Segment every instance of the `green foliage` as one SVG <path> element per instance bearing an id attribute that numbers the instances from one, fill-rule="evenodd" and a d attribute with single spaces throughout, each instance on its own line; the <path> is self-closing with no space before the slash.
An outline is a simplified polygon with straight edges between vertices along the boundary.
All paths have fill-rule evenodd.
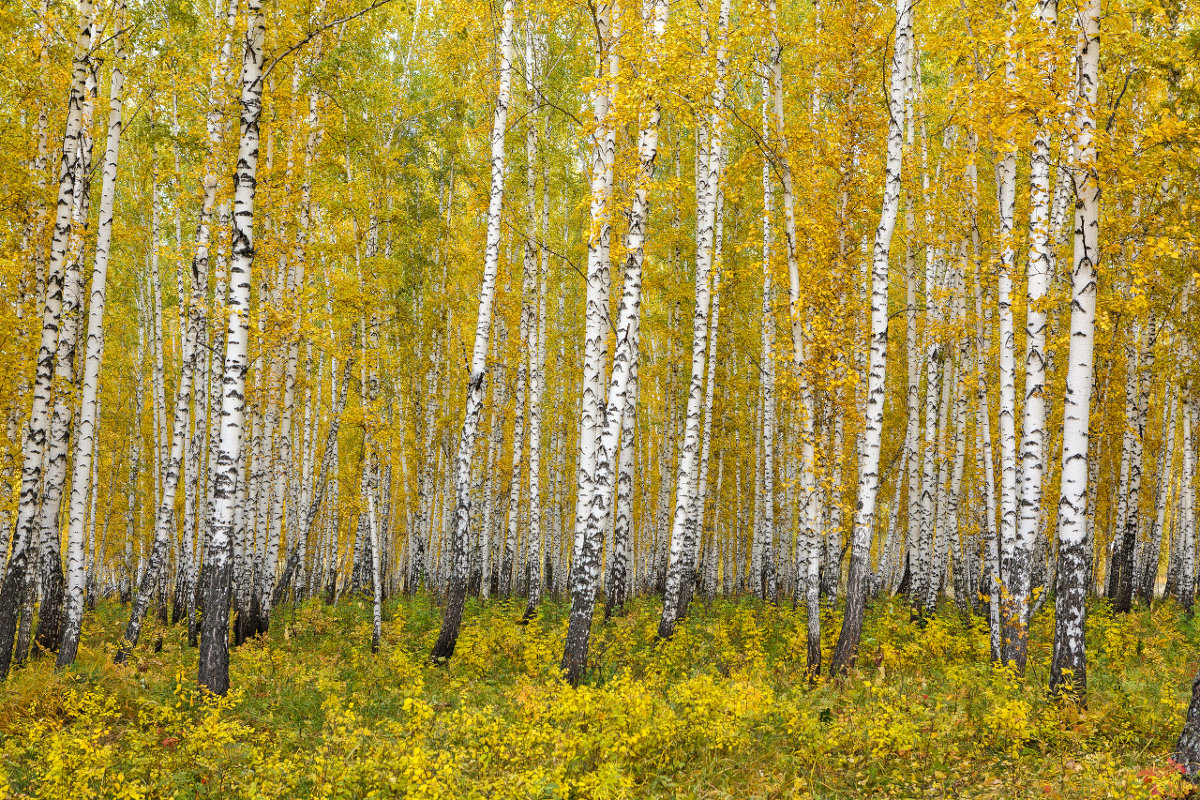
<path id="1" fill-rule="evenodd" d="M 1047 612 L 1034 621 L 1029 667 L 1024 679 L 989 665 L 987 627 L 948 608 L 917 625 L 904 605 L 882 600 L 868 614 L 858 667 L 843 682 L 804 682 L 804 615 L 746 600 L 698 604 L 670 643 L 655 643 L 656 603 L 632 602 L 627 614 L 596 625 L 590 680 L 573 690 L 554 675 L 566 625 L 566 606 L 550 602 L 528 626 L 518 624 L 521 603 L 469 604 L 456 656 L 442 669 L 424 660 L 437 632 L 438 609 L 424 596 L 392 603 L 380 653 L 368 653 L 370 607 L 355 600 L 332 609 L 314 601 L 278 615 L 271 636 L 233 651 L 231 696 L 217 702 L 193 689 L 195 657 L 180 629 L 166 629 L 161 653 L 141 651 L 123 668 L 110 663 L 124 609 L 108 604 L 95 612 L 76 668 L 56 674 L 46 658 L 16 673 L 0 694 L 0 797 L 296 797 L 363 798 L 854 797 L 1181 797 L 1183 785 L 1167 759 L 1185 709 L 1199 632 L 1170 605 L 1115 619 L 1103 604 L 1091 609 L 1089 708 L 1059 707 L 1044 696 L 1052 619 Z"/>

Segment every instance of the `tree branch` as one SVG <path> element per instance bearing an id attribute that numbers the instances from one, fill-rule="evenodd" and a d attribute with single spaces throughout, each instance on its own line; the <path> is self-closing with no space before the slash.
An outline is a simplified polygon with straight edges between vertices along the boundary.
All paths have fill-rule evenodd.
<path id="1" fill-rule="evenodd" d="M 393 0 L 375 0 L 371 5 L 358 11 L 330 21 L 313 29 L 297 42 L 285 50 L 278 56 L 264 69 L 261 80 L 265 81 L 275 67 L 296 51 L 311 41 L 318 35 L 326 30 L 353 20 L 362 16 L 392 1 Z"/>

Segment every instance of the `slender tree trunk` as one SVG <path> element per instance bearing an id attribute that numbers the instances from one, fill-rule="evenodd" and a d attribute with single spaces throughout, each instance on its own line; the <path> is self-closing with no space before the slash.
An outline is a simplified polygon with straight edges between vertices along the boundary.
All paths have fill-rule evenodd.
<path id="1" fill-rule="evenodd" d="M 971 591 L 969 568 L 961 556 L 960 545 L 960 509 L 962 505 L 962 482 L 965 466 L 968 408 L 967 389 L 968 348 L 966 336 L 961 336 L 958 342 L 958 357 L 954 367 L 955 381 L 954 389 L 955 403 L 954 440 L 955 446 L 949 497 L 947 531 L 953 556 L 955 599 L 960 610 L 966 611 L 974 605 L 968 597 Z M 966 300 L 965 269 L 960 268 L 955 274 L 954 301 L 954 317 L 961 330 L 966 328 Z M 966 260 L 964 252 L 961 263 Z"/>
<path id="2" fill-rule="evenodd" d="M 229 82 L 239 0 L 228 0 L 224 7 L 224 38 L 209 75 L 206 129 L 208 140 L 207 162 L 196 235 L 196 249 L 193 261 L 193 280 L 200 284 L 201 297 L 206 294 L 211 251 L 213 211 L 217 209 L 218 231 L 223 231 L 228 221 L 228 205 L 215 206 L 219 176 L 216 166 L 220 156 L 222 142 L 231 124 L 225 117 L 222 88 Z M 203 552 L 207 553 L 212 531 L 214 504 L 212 495 L 217 467 L 220 423 L 222 366 L 224 361 L 224 331 L 221 326 L 210 324 L 209 319 L 223 319 L 226 298 L 224 238 L 218 233 L 214 301 L 211 309 L 201 309 L 202 336 L 206 336 L 208 352 L 198 354 L 204 363 L 200 378 L 208 381 L 207 389 L 197 389 L 197 427 L 202 423 L 202 416 L 207 416 L 207 430 L 201 437 L 207 445 L 208 466 L 202 477 L 196 475 L 204 493 L 197 492 L 194 505 L 196 514 L 205 514 L 199 527 L 203 532 Z M 207 594 L 205 579 L 207 575 L 207 562 L 195 580 L 189 603 L 189 639 L 194 647 L 198 634 L 195 618 L 195 607 Z M 209 407 L 201 412 L 199 402 L 204 399 Z M 203 510 L 199 507 L 201 496 L 205 503 Z M 199 456 L 203 465 L 204 453 Z"/>
<path id="3" fill-rule="evenodd" d="M 476 432 L 483 405 L 487 353 L 500 252 L 501 216 L 504 186 L 504 136 L 510 97 L 514 0 L 505 0 L 499 49 L 500 55 L 499 86 L 491 136 L 491 182 L 484 270 L 467 391 L 465 415 L 454 466 L 455 480 L 455 502 L 452 539 L 448 544 L 452 550 L 447 590 L 447 600 L 440 634 L 431 654 L 432 660 L 443 661 L 452 656 L 456 645 L 467 588 L 467 558 L 469 551 L 470 491 L 471 465 Z"/>
<path id="4" fill-rule="evenodd" d="M 371 653 L 378 653 L 381 638 L 382 604 L 382 590 L 380 540 L 375 498 L 376 493 L 377 469 L 374 463 L 374 455 L 372 452 L 366 467 L 370 474 L 367 489 L 368 513 L 368 522 L 370 533 L 373 623 L 371 645 Z"/>
<path id="5" fill-rule="evenodd" d="M 1178 536 L 1176 580 L 1174 593 L 1179 604 L 1190 615 L 1194 598 L 1194 565 L 1196 541 L 1195 494 L 1195 434 L 1197 422 L 1197 400 L 1189 395 L 1184 403 L 1183 434 L 1183 446 L 1184 450 L 1180 492 L 1180 530 Z M 1191 394 L 1189 386 L 1187 393 Z"/>
<path id="6" fill-rule="evenodd" d="M 772 30 L 771 51 L 771 74 L 774 111 L 775 141 L 783 193 L 784 228 L 789 280 L 789 317 L 792 351 L 792 368 L 799 382 L 801 404 L 800 535 L 808 539 L 820 538 L 816 522 L 820 517 L 816 487 L 814 398 L 805 369 L 805 342 L 809 337 L 801 307 L 799 267 L 797 253 L 794 188 L 790 160 L 790 149 L 784 121 L 784 100 L 782 70 L 782 49 L 779 37 L 777 8 L 773 0 L 768 7 Z M 815 675 L 819 669 L 819 649 L 813 664 L 811 642 L 814 632 L 810 626 L 810 674 Z M 814 121 L 819 109 L 819 91 L 814 80 L 812 111 Z M 819 4 L 816 9 L 819 25 Z M 819 630 L 814 634 L 819 640 Z"/>
<path id="7" fill-rule="evenodd" d="M 919 593 L 922 581 L 927 571 L 921 566 L 922 552 L 921 458 L 921 422 L 919 351 L 917 312 L 916 233 L 914 201 L 911 192 L 905 194 L 906 230 L 905 266 L 906 270 L 906 329 L 907 383 L 906 396 L 907 418 L 906 434 L 907 490 L 907 511 L 908 547 L 912 591 Z M 907 105 L 907 129 L 910 145 L 913 135 L 911 100 Z"/>
<path id="8" fill-rule="evenodd" d="M 1086 518 L 1088 487 L 1088 431 L 1093 364 L 1097 270 L 1099 259 L 1099 186 L 1094 135 L 1099 73 L 1100 0 L 1089 0 L 1081 10 L 1076 50 L 1076 63 L 1078 87 L 1074 116 L 1076 201 L 1071 313 L 1071 331 L 1064 405 L 1063 450 L 1059 515 L 1057 571 L 1055 587 L 1055 631 L 1050 681 L 1051 693 L 1071 695 L 1082 700 L 1086 692 L 1086 661 L 1084 639 L 1086 620 L 1085 601 L 1091 556 L 1086 547 Z"/>
<path id="9" fill-rule="evenodd" d="M 984 332 L 984 310 L 980 285 L 983 275 L 978 217 L 979 204 L 976 160 L 977 154 L 977 136 L 973 129 L 968 131 L 968 144 L 970 159 L 967 166 L 967 178 L 970 200 L 970 227 L 972 268 L 971 283 L 973 288 L 975 312 L 974 363 L 976 386 L 976 426 L 978 474 L 984 479 L 981 488 L 984 501 L 982 535 L 984 550 L 982 584 L 986 585 L 988 596 L 988 613 L 991 655 L 993 661 L 999 661 L 1001 656 L 999 537 L 997 527 L 996 491 L 987 372 L 985 367 L 987 350 Z"/>
<path id="10" fill-rule="evenodd" d="M 1148 607 L 1152 602 L 1155 595 L 1168 500 L 1174 473 L 1174 459 L 1176 431 L 1177 395 L 1173 383 L 1168 382 L 1163 412 L 1163 450 L 1159 457 L 1158 474 L 1156 487 L 1155 511 L 1143 566 L 1140 592 Z"/>
<path id="11" fill-rule="evenodd" d="M 71 229 L 67 246 L 67 268 L 55 358 L 54 399 L 49 436 L 44 457 L 44 471 L 38 523 L 41 529 L 41 601 L 39 607 L 35 655 L 43 651 L 52 651 L 58 646 L 61 636 L 64 583 L 61 548 L 60 509 L 66 486 L 70 448 L 75 419 L 75 365 L 79 326 L 84 306 L 83 264 L 85 256 L 84 238 L 89 224 L 93 142 L 91 133 L 93 113 L 99 79 L 99 62 L 89 59 L 81 119 L 78 157 L 74 165 L 78 172 L 73 202 Z M 91 46 L 95 49 L 103 31 L 98 23 L 92 30 Z"/>
<path id="12" fill-rule="evenodd" d="M 1012 558 L 1012 571 L 1007 580 L 1009 592 L 1017 599 L 1027 596 L 1030 590 L 1033 546 L 1040 533 L 1043 476 L 1045 471 L 1043 446 L 1045 437 L 1046 412 L 1045 391 L 1047 354 L 1045 350 L 1047 317 L 1044 308 L 1044 300 L 1052 275 L 1050 215 L 1051 211 L 1050 180 L 1050 133 L 1047 121 L 1038 113 L 1034 120 L 1037 127 L 1031 159 L 1030 182 L 1029 259 L 1027 270 L 1026 352 L 1023 423 L 1019 454 L 1020 482 L 1018 489 L 1018 513 Z M 1039 67 L 1046 88 L 1051 90 L 1053 82 L 1052 50 L 1057 22 L 1057 0 L 1039 0 L 1035 16 L 1041 28 L 1041 49 Z M 1027 616 L 1018 621 L 1023 631 L 1028 627 Z M 1017 654 L 1018 665 L 1023 665 L 1024 656 Z"/>
<path id="13" fill-rule="evenodd" d="M 704 404 L 697 489 L 693 501 L 694 506 L 692 524 L 695 529 L 692 537 L 694 546 L 690 570 L 693 577 L 682 587 L 680 603 L 680 615 L 686 615 L 698 578 L 698 556 L 703 550 L 708 470 L 710 457 L 713 404 L 716 382 L 716 354 L 720 295 L 724 192 L 718 189 L 715 229 L 714 269 L 711 290 L 712 294 L 707 361 L 708 365 Z M 724 161 L 725 148 L 721 147 L 721 161 Z"/>
<path id="14" fill-rule="evenodd" d="M 543 564 L 548 562 L 549 548 L 544 546 L 544 505 L 541 492 L 542 407 L 545 389 L 547 283 L 549 272 L 550 201 L 548 159 L 543 159 L 542 228 L 542 241 L 540 245 L 540 263 L 537 279 L 536 349 L 531 355 L 532 396 L 530 403 L 530 459 L 529 490 L 530 494 L 529 553 L 526 564 L 526 570 L 529 576 L 529 586 L 526 618 L 535 613 L 543 592 Z M 535 231 L 533 198 L 531 194 L 530 199 L 530 239 Z M 546 141 L 550 141 L 549 117 L 545 117 Z M 536 150 L 536 132 L 533 137 L 533 145 Z"/>
<path id="15" fill-rule="evenodd" d="M 897 0 L 896 44 L 891 67 L 889 106 L 890 115 L 883 203 L 872 256 L 870 351 L 866 391 L 866 414 L 863 444 L 859 454 L 859 482 L 847 593 L 843 624 L 830 666 L 831 674 L 843 674 L 852 663 L 860 640 L 870 569 L 870 549 L 879 479 L 879 463 L 883 421 L 887 339 L 887 301 L 889 252 L 900 201 L 903 103 L 906 83 L 908 79 L 906 66 L 912 39 L 912 5 L 906 0 Z"/>
<path id="16" fill-rule="evenodd" d="M 937 416 L 937 433 L 935 441 L 931 444 L 938 454 L 933 480 L 934 497 L 931 512 L 933 522 L 931 526 L 929 574 L 923 606 L 925 613 L 934 612 L 946 565 L 945 548 L 948 540 L 947 536 L 945 511 L 947 507 L 946 480 L 949 463 L 947 453 L 949 448 L 948 421 L 951 400 L 950 391 L 953 384 L 953 362 L 951 357 L 943 351 L 941 372 L 937 381 L 940 393 Z"/>
<path id="17" fill-rule="evenodd" d="M 609 133 L 613 86 L 608 68 L 609 53 L 614 41 L 612 28 L 613 5 L 604 0 L 593 9 L 593 19 L 596 29 L 596 67 L 597 85 L 593 97 L 593 122 L 591 162 L 590 213 L 586 283 L 583 373 L 577 464 L 577 496 L 572 554 L 568 579 L 572 600 L 571 614 L 561 667 L 570 682 L 577 684 L 585 674 L 596 580 L 599 570 L 603 517 L 594 519 L 598 467 L 605 459 L 599 451 L 605 426 L 603 415 L 606 409 L 603 380 L 605 370 L 608 309 L 607 296 L 609 241 L 611 233 L 609 201 L 612 157 L 607 150 L 616 143 Z"/>
<path id="18" fill-rule="evenodd" d="M 998 276 L 999 354 L 1000 504 L 1002 661 L 1014 664 L 1018 672 L 1023 672 L 1027 651 L 1028 583 L 1023 572 L 1023 557 L 1017 553 L 1018 495 L 1015 376 L 1015 349 L 1014 316 L 1012 305 L 1013 281 L 1017 274 L 1015 233 L 1016 157 L 1017 144 L 1013 141 L 1003 140 L 998 143 L 999 152 L 996 166 L 1000 259 Z M 1004 86 L 1010 99 L 1016 92 L 1016 69 L 1014 47 L 1016 6 L 1014 0 L 1003 0 L 1002 7 L 1008 18 L 1005 41 Z"/>
<path id="19" fill-rule="evenodd" d="M 1120 426 L 1122 443 L 1119 476 L 1116 488 L 1116 513 L 1111 515 L 1113 529 L 1106 549 L 1108 556 L 1104 595 L 1115 600 L 1120 567 L 1123 527 L 1126 514 L 1130 475 L 1131 458 L 1133 451 L 1134 433 L 1131 427 L 1135 416 L 1137 385 L 1137 362 L 1141 332 L 1140 322 L 1135 319 L 1132 323 L 1130 333 L 1125 345 L 1125 395 L 1124 416 Z"/>
<path id="20" fill-rule="evenodd" d="M 1143 473 L 1143 446 L 1148 410 L 1157 328 L 1153 313 L 1151 313 L 1147 335 L 1137 361 L 1137 384 L 1134 413 L 1129 432 L 1131 439 L 1130 472 L 1124 519 L 1117 519 L 1122 533 L 1118 551 L 1114 556 L 1114 567 L 1117 573 L 1116 591 L 1114 599 L 1114 611 L 1127 612 L 1131 610 L 1135 586 L 1134 551 L 1138 541 L 1140 496 Z"/>
<path id="21" fill-rule="evenodd" d="M 123 65 L 125 53 L 123 44 L 124 0 L 118 0 L 114 15 L 114 55 L 110 85 L 110 109 L 99 213 L 99 223 L 92 277 L 80 417 L 76 442 L 69 507 L 68 546 L 68 585 L 64 627 L 56 665 L 61 668 L 70 665 L 75 659 L 81 627 L 85 586 L 87 578 L 83 548 L 85 507 L 87 502 L 88 476 L 93 473 L 97 421 L 99 412 L 98 391 L 104 340 L 103 326 L 106 295 L 106 282 L 111 243 L 119 148 L 123 116 Z M 93 525 L 98 487 L 93 486 L 91 499 Z"/>
<path id="22" fill-rule="evenodd" d="M 614 532 L 612 575 L 608 607 L 624 603 L 625 551 L 631 522 L 633 434 L 637 399 L 637 369 L 644 245 L 650 207 L 648 194 L 657 154 L 658 132 L 661 111 L 653 92 L 644 99 L 652 108 L 649 122 L 640 134 L 638 150 L 639 163 L 625 244 L 628 253 L 617 322 L 616 339 L 606 403 L 601 410 L 600 435 L 595 454 L 595 469 L 590 481 L 590 495 L 580 494 L 577 515 L 584 518 L 584 534 L 581 541 L 577 536 L 572 581 L 572 610 L 561 668 L 570 682 L 577 684 L 585 674 L 603 532 L 613 517 L 619 446 L 622 452 L 620 478 L 623 485 Z M 651 52 L 657 53 L 663 41 L 669 8 L 665 0 L 656 0 L 645 8 L 644 23 L 652 40 Z M 585 377 L 585 407 L 588 402 Z M 600 122 L 599 100 L 596 111 Z M 581 463 L 584 455 L 581 438 Z M 651 69 L 658 64 L 655 56 Z"/>
<path id="23" fill-rule="evenodd" d="M 725 101 L 726 33 L 729 14 L 729 0 L 722 0 L 717 34 L 716 79 L 711 99 L 711 112 L 706 157 L 701 164 L 697 194 L 696 302 L 693 321 L 691 372 L 683 442 L 679 458 L 676 486 L 676 496 L 670 540 L 670 555 L 663 611 L 658 630 L 659 638 L 670 638 L 683 609 L 684 587 L 691 579 L 691 555 L 695 546 L 693 521 L 701 442 L 701 405 L 703 398 L 711 292 L 710 277 L 714 248 L 717 191 L 720 178 L 720 154 L 722 147 L 722 124 L 720 110 Z"/>
<path id="24" fill-rule="evenodd" d="M 198 671 L 199 684 L 217 695 L 225 695 L 229 687 L 228 664 L 229 614 L 232 583 L 232 550 L 238 513 L 238 485 L 245 480 L 243 448 L 245 420 L 245 379 L 247 371 L 251 273 L 254 255 L 253 221 L 259 145 L 259 118 L 262 105 L 265 23 L 260 0 L 247 0 L 247 26 L 241 81 L 240 137 L 235 185 L 226 353 L 223 372 L 220 441 L 214 487 L 214 513 L 207 557 L 212 565 L 204 608 Z"/>
<path id="25" fill-rule="evenodd" d="M 763 555 L 763 540 L 773 536 L 774 520 L 775 362 L 774 276 L 773 253 L 774 195 L 770 160 L 764 152 L 763 169 L 763 243 L 762 247 L 763 297 L 761 326 L 760 419 L 756 466 L 758 474 L 755 481 L 757 502 L 755 534 L 752 546 L 751 568 L 754 591 L 763 600 L 769 595 L 762 578 L 767 560 Z M 762 82 L 762 122 L 764 139 L 770 136 L 770 90 L 768 79 L 764 76 Z M 805 544 L 809 562 L 817 563 L 818 557 L 813 543 L 806 539 Z"/>

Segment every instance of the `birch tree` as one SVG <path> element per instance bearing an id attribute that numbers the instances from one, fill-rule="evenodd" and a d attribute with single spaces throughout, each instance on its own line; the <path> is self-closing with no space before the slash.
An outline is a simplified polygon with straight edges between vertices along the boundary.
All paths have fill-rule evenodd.
<path id="1" fill-rule="evenodd" d="M 114 13 L 114 55 L 111 70 L 108 130 L 103 168 L 98 230 L 90 289 L 90 297 L 80 416 L 76 438 L 68 515 L 67 586 L 64 627 L 57 657 L 57 666 L 61 668 L 75 662 L 82 621 L 86 575 L 84 544 L 84 520 L 88 495 L 89 478 L 93 473 L 96 444 L 96 424 L 99 412 L 98 389 L 104 342 L 104 320 L 108 267 L 111 247 L 119 149 L 123 120 L 123 68 L 125 53 L 123 44 L 124 0 L 118 0 Z M 92 480 L 91 504 L 94 524 L 97 489 Z"/>
<path id="2" fill-rule="evenodd" d="M 573 565 L 571 617 L 561 667 L 567 679 L 576 685 L 586 672 L 591 620 L 600 565 L 601 528 L 613 515 L 618 445 L 622 451 L 621 482 L 625 489 L 617 515 L 614 539 L 617 554 L 613 568 L 618 585 L 623 581 L 623 550 L 630 522 L 632 475 L 627 476 L 625 449 L 632 461 L 633 427 L 637 401 L 637 375 L 642 275 L 645 257 L 644 249 L 650 209 L 649 185 L 654 173 L 662 108 L 652 91 L 643 100 L 651 109 L 648 124 L 641 130 L 638 146 L 638 167 L 625 242 L 627 256 L 616 333 L 616 342 L 597 451 L 595 455 L 596 468 L 590 483 L 591 495 L 579 494 L 579 504 L 586 515 L 583 539 L 577 537 Z M 655 0 L 644 7 L 643 25 L 650 37 L 651 71 L 657 67 L 657 56 L 665 35 L 669 6 L 666 0 Z M 608 112 L 608 99 L 597 99 L 594 111 L 597 125 Z M 598 212 L 595 185 L 593 181 L 593 221 Z M 623 595 L 610 596 L 609 606 L 623 602 Z M 584 404 L 589 402 L 586 369 Z M 581 422 L 581 462 L 585 427 Z M 592 283 L 589 271 L 589 299 Z M 603 64 L 602 53 L 598 53 L 599 63 Z M 589 266 L 592 252 L 589 240 Z"/>
<path id="3" fill-rule="evenodd" d="M 1151 387 L 1150 383 L 1157 329 L 1156 321 L 1151 311 L 1145 342 L 1137 349 L 1136 363 L 1131 366 L 1135 382 L 1133 417 L 1127 421 L 1130 444 L 1129 476 L 1124 503 L 1124 515 L 1118 517 L 1117 540 L 1114 547 L 1113 568 L 1116 577 L 1113 608 L 1119 612 L 1129 612 L 1132 606 L 1135 572 L 1135 548 L 1138 544 L 1140 495 L 1143 476 L 1144 441 Z"/>
<path id="4" fill-rule="evenodd" d="M 65 492 L 71 439 L 75 421 L 75 365 L 79 326 L 84 306 L 83 296 L 84 238 L 89 224 L 93 142 L 91 129 L 98 84 L 98 63 L 90 58 L 81 115 L 81 131 L 75 168 L 78 172 L 72 208 L 72 219 L 66 254 L 67 264 L 54 371 L 54 399 L 44 460 L 44 471 L 38 523 L 41 529 L 41 602 L 39 606 L 35 653 L 54 649 L 60 640 L 64 587 L 59 520 L 62 497 Z M 91 49 L 97 47 L 103 28 L 98 22 L 92 29 Z"/>
<path id="5" fill-rule="evenodd" d="M 1087 584 L 1090 573 L 1091 554 L 1086 546 L 1087 522 L 1089 422 L 1092 385 L 1099 250 L 1099 185 L 1095 136 L 1099 74 L 1100 22 L 1101 10 L 1098 0 L 1088 0 L 1079 14 L 1075 59 L 1077 87 L 1073 112 L 1076 208 L 1074 218 L 1074 233 L 1069 356 L 1064 401 L 1063 448 L 1059 510 L 1059 539 L 1055 593 L 1055 630 L 1050 681 L 1050 692 L 1084 698 L 1087 683 L 1085 641 Z"/>
<path id="6" fill-rule="evenodd" d="M 899 209 L 903 141 L 904 98 L 908 76 L 908 50 L 912 45 L 913 9 L 908 0 L 897 0 L 895 44 L 889 81 L 889 121 L 883 200 L 871 258 L 870 350 L 866 389 L 866 420 L 859 460 L 858 502 L 855 514 L 846 604 L 842 628 L 830 664 L 831 675 L 846 672 L 853 661 L 860 639 L 870 571 L 870 547 L 879 480 L 878 474 L 883 421 L 887 339 L 887 308 L 888 266 L 891 242 Z"/>
<path id="7" fill-rule="evenodd" d="M 1010 570 L 1006 578 L 1006 587 L 1017 607 L 1015 660 L 1020 670 L 1025 665 L 1024 640 L 1028 623 L 1027 596 L 1029 592 L 1032 551 L 1040 523 L 1044 466 L 1043 442 L 1046 419 L 1045 389 L 1046 373 L 1046 315 L 1043 304 L 1052 272 L 1050 230 L 1050 141 L 1049 120 L 1040 114 L 1034 119 L 1037 126 L 1030 168 L 1029 262 L 1027 269 L 1026 352 L 1023 424 L 1019 455 L 1020 481 L 1017 498 L 1018 511 Z M 1041 48 L 1038 67 L 1047 90 L 1053 82 L 1053 44 L 1057 22 L 1057 0 L 1042 0 L 1037 4 L 1036 19 L 1040 27 Z M 1002 365 L 1008 346 L 1002 341 Z M 1002 208 L 1002 226 L 1008 213 Z M 1007 416 L 1002 410 L 1002 427 Z M 1006 160 L 1004 180 L 1008 180 Z M 1006 324 L 1002 306 L 1002 325 Z"/>
<path id="8" fill-rule="evenodd" d="M 32 405 L 22 447 L 22 473 L 16 525 L 0 592 L 0 681 L 8 676 L 17 624 L 31 553 L 36 557 L 35 542 L 44 456 L 48 434 L 55 352 L 61 318 L 68 242 L 72 224 L 72 210 L 78 177 L 76 166 L 82 129 L 82 110 L 90 61 L 89 56 L 94 10 L 90 0 L 81 0 L 78 9 L 79 24 L 75 47 L 60 165 L 56 208 L 46 269 L 46 291 L 32 392 Z"/>
<path id="9" fill-rule="evenodd" d="M 722 141 L 722 109 L 725 95 L 726 37 L 729 15 L 729 0 L 722 0 L 718 21 L 716 60 L 716 79 L 709 102 L 709 140 L 701 160 L 697 190 L 696 300 L 693 321 L 691 372 L 685 420 L 685 429 L 676 478 L 676 497 L 671 531 L 667 579 L 662 617 L 658 629 L 659 638 L 670 638 L 681 613 L 684 587 L 692 579 L 691 566 L 694 547 L 694 528 L 692 521 L 698 477 L 701 440 L 701 406 L 703 398 L 711 292 L 710 278 L 714 249 L 716 212 Z"/>
<path id="10" fill-rule="evenodd" d="M 247 0 L 247 24 L 240 84 L 239 140 L 235 186 L 227 310 L 225 361 L 223 366 L 221 420 L 217 468 L 213 488 L 214 507 L 207 557 L 211 564 L 202 620 L 198 677 L 200 685 L 217 695 L 224 695 L 229 689 L 228 662 L 229 611 L 232 585 L 232 551 L 239 508 L 237 501 L 239 484 L 246 480 L 243 463 L 250 304 L 250 285 L 254 255 L 254 221 L 264 60 L 265 21 L 260 0 Z"/>
<path id="11" fill-rule="evenodd" d="M 527 620 L 535 613 L 541 597 L 543 536 L 541 487 L 542 411 L 546 349 L 546 283 L 548 276 L 549 249 L 545 240 L 549 235 L 549 186 L 545 176 L 543 180 L 542 217 L 542 243 L 535 247 L 537 231 L 536 179 L 534 166 L 537 156 L 537 117 L 540 110 L 540 88 L 537 84 L 538 54 L 531 19 L 527 16 L 525 49 L 526 91 L 532 113 L 527 125 L 526 142 L 527 223 L 524 267 L 529 276 L 525 278 L 530 294 L 530 345 L 527 352 L 527 368 L 530 379 L 529 415 L 529 509 L 528 552 L 524 568 L 528 577 L 527 606 L 524 616 Z M 549 132 L 547 118 L 547 142 Z"/>
<path id="12" fill-rule="evenodd" d="M 505 158 L 505 132 L 511 89 L 512 42 L 514 18 L 514 0 L 505 0 L 499 44 L 499 83 L 491 136 L 491 183 L 484 267 L 466 397 L 466 410 L 454 465 L 455 485 L 455 500 L 450 570 L 448 577 L 447 600 L 440 633 L 430 656 L 434 661 L 445 660 L 453 655 L 460 627 L 467 586 L 467 560 L 469 551 L 470 491 L 471 465 L 476 432 L 482 411 L 488 345 L 500 252 L 501 216 L 504 188 Z"/>

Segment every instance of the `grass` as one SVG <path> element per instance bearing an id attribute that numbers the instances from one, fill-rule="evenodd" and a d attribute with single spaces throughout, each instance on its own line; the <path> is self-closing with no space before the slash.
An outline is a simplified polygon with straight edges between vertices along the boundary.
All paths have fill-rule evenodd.
<path id="1" fill-rule="evenodd" d="M 1186 789 L 1168 759 L 1185 713 L 1197 662 L 1200 631 L 1170 603 L 1115 619 L 1104 602 L 1091 607 L 1088 633 L 1089 707 L 1059 707 L 1045 698 L 1052 628 L 1052 603 L 1033 621 L 1028 669 L 1022 678 L 989 665 L 986 625 L 949 607 L 916 624 L 901 601 L 877 601 L 869 610 L 857 667 L 847 679 L 806 683 L 804 613 L 744 599 L 697 603 L 670 643 L 656 643 L 657 600 L 636 600 L 625 615 L 594 626 L 590 678 L 579 690 L 564 686 L 556 674 L 566 623 L 567 605 L 549 601 L 529 626 L 519 624 L 523 603 L 469 601 L 456 656 L 443 668 L 425 660 L 439 629 L 440 611 L 425 595 L 389 602 L 381 651 L 370 655 L 370 607 L 355 599 L 330 609 L 317 601 L 278 610 L 269 636 L 232 651 L 230 697 L 216 702 L 195 690 L 196 656 L 181 628 L 151 628 L 128 665 L 111 663 L 127 609 L 106 603 L 88 617 L 78 664 L 62 674 L 45 657 L 19 670 L 0 689 L 0 797 L 165 797 L 860 798 L 1182 797 Z M 822 612 L 826 659 L 836 638 L 840 612 Z M 161 652 L 148 645 L 161 633 Z"/>

